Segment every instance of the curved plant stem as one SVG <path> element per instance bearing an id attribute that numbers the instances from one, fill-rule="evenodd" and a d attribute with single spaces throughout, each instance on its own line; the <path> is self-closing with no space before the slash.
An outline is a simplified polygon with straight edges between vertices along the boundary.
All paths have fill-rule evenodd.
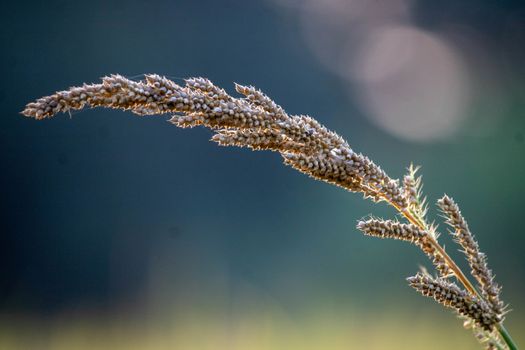
<path id="1" fill-rule="evenodd" d="M 497 329 L 499 333 L 509 348 L 511 350 L 518 350 L 517 346 L 514 342 L 510 335 L 502 323 L 498 323 L 500 324 L 497 324 Z"/>

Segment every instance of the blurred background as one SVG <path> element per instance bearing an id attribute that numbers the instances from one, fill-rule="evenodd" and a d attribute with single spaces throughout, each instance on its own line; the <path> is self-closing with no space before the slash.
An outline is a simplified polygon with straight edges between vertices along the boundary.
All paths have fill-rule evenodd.
<path id="1" fill-rule="evenodd" d="M 503 297 L 512 310 L 505 323 L 519 345 L 525 346 L 525 265 L 523 217 L 525 206 L 525 4 L 521 1 L 326 0 L 194 1 L 84 1 L 53 0 L 8 2 L 0 14 L 1 75 L 0 172 L 0 349 L 478 349 L 478 343 L 451 312 L 414 292 L 404 280 L 429 262 L 416 248 L 405 243 L 364 237 L 355 228 L 356 220 L 369 214 L 389 218 L 396 214 L 390 208 L 309 178 L 283 165 L 277 154 L 218 147 L 208 141 L 212 133 L 203 129 L 181 130 L 167 124 L 166 117 L 140 117 L 118 111 L 88 110 L 38 122 L 18 115 L 29 100 L 115 72 L 138 80 L 144 72 L 165 75 L 179 82 L 185 77 L 204 76 L 233 93 L 233 82 L 252 84 L 266 92 L 292 114 L 309 114 L 347 139 L 353 148 L 370 156 L 393 177 L 401 177 L 411 161 L 422 166 L 426 194 L 431 204 L 431 218 L 438 220 L 433 204 L 445 191 L 457 200 L 503 288 Z M 441 235 L 450 253 L 463 261 L 448 236 Z"/>

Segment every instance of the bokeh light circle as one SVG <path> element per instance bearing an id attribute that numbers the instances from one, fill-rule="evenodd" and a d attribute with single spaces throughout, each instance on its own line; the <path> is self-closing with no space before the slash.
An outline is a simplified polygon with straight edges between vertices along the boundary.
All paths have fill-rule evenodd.
<path id="1" fill-rule="evenodd" d="M 469 89 L 466 71 L 461 58 L 451 46 L 435 35 L 410 26 L 394 25 L 381 27 L 370 33 L 357 58 L 353 64 L 349 64 L 350 74 L 355 80 L 358 99 L 366 113 L 374 123 L 393 135 L 412 141 L 427 141 L 445 138 L 458 129 L 465 116 L 469 98 Z"/>

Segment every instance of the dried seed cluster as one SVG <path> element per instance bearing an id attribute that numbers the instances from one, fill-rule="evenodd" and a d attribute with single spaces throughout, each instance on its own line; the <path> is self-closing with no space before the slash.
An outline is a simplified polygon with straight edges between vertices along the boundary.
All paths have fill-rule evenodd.
<path id="1" fill-rule="evenodd" d="M 499 299 L 500 291 L 500 287 L 494 282 L 494 278 L 492 272 L 488 267 L 485 254 L 480 251 L 479 246 L 470 230 L 466 221 L 462 215 L 458 206 L 453 199 L 445 195 L 437 202 L 446 218 L 446 223 L 454 229 L 450 232 L 454 237 L 457 243 L 462 247 L 471 268 L 471 272 L 477 281 L 483 296 L 487 301 L 495 313 L 499 315 L 503 315 L 504 309 L 503 302 Z"/>
<path id="2" fill-rule="evenodd" d="M 444 279 L 435 279 L 428 275 L 419 273 L 414 276 L 407 279 L 410 285 L 419 292 L 425 296 L 434 298 L 439 303 L 447 307 L 453 308 L 461 315 L 466 316 L 475 322 L 477 326 L 487 331 L 492 331 L 498 320 L 495 315 L 486 303 L 476 297 L 471 295 L 456 285 Z"/>
<path id="3" fill-rule="evenodd" d="M 422 182 L 421 177 L 416 175 L 419 168 L 412 165 L 408 169 L 408 173 L 404 176 L 403 181 L 403 186 L 404 192 L 408 202 L 408 209 L 412 211 L 419 219 L 423 220 L 426 215 L 427 208 L 425 202 L 426 202 L 425 198 L 422 198 Z"/>
<path id="4" fill-rule="evenodd" d="M 386 200 L 399 208 L 407 208 L 408 201 L 398 181 L 390 178 L 382 169 L 365 156 L 354 152 L 340 136 L 324 127 L 311 117 L 300 115 L 289 115 L 265 94 L 251 86 L 236 85 L 236 89 L 245 98 L 234 98 L 205 78 L 187 78 L 185 86 L 180 86 L 167 78 L 156 75 L 146 75 L 145 80 L 136 82 L 119 75 L 113 75 L 102 79 L 102 84 L 86 84 L 61 91 L 28 104 L 22 113 L 26 116 L 41 119 L 51 117 L 60 112 L 67 112 L 71 110 L 99 106 L 128 110 L 140 115 L 146 115 L 170 113 L 176 114 L 169 121 L 180 127 L 192 127 L 200 125 L 214 129 L 216 133 L 211 140 L 225 146 L 248 147 L 257 150 L 270 150 L 280 152 L 286 164 L 317 179 L 337 185 L 354 192 L 360 192 L 376 201 Z"/>
<path id="5" fill-rule="evenodd" d="M 406 224 L 391 220 L 370 219 L 365 221 L 358 221 L 357 228 L 367 235 L 383 238 L 392 238 L 407 241 L 412 243 L 421 244 L 419 243 L 429 236 L 427 232 L 412 224 Z"/>
<path id="6" fill-rule="evenodd" d="M 407 241 L 416 245 L 430 258 L 436 268 L 440 273 L 441 276 L 449 276 L 451 272 L 448 266 L 443 258 L 435 248 L 432 243 L 432 235 L 427 231 L 413 224 L 406 224 L 391 220 L 374 219 L 370 219 L 365 221 L 358 221 L 357 228 L 365 234 L 371 236 L 383 238 L 389 238 Z"/>

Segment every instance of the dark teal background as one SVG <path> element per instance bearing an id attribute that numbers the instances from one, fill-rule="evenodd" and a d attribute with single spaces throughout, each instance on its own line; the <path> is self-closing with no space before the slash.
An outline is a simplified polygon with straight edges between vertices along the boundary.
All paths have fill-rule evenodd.
<path id="1" fill-rule="evenodd" d="M 353 148 L 368 155 L 394 177 L 401 177 L 410 162 L 421 165 L 432 218 L 438 219 L 433 203 L 445 192 L 456 199 L 481 245 L 512 309 L 506 325 L 523 344 L 525 273 L 524 232 L 525 186 L 525 118 L 524 111 L 525 7 L 521 1 L 418 1 L 414 6 L 415 23 L 430 31 L 449 23 L 473 27 L 491 54 L 504 95 L 495 126 L 483 134 L 469 132 L 478 122 L 475 115 L 469 116 L 465 129 L 446 140 L 418 143 L 397 139 L 371 124 L 338 78 L 323 68 L 307 48 L 293 12 L 266 1 L 76 1 L 11 2 L 1 7 L 0 151 L 0 316 L 5 324 L 16 318 L 51 320 L 69 310 L 85 309 L 111 317 L 122 309 L 131 310 L 143 321 L 151 317 L 151 284 L 167 291 L 157 290 L 163 303 L 193 303 L 188 296 L 201 295 L 204 310 L 217 302 L 225 306 L 224 317 L 245 283 L 269 296 L 289 314 L 300 319 L 305 311 L 326 301 L 373 310 L 394 305 L 416 311 L 434 306 L 408 288 L 404 279 L 429 263 L 415 247 L 399 242 L 363 237 L 355 228 L 356 220 L 369 214 L 393 218 L 394 210 L 308 178 L 283 165 L 277 154 L 219 147 L 208 141 L 212 132 L 203 129 L 181 130 L 167 123 L 165 117 L 137 117 L 117 110 L 85 110 L 43 121 L 28 120 L 19 114 L 26 103 L 38 97 L 112 73 L 133 77 L 145 73 L 165 74 L 180 83 L 183 77 L 204 76 L 233 93 L 233 82 L 253 84 L 270 95 L 289 112 L 309 114 L 347 139 Z M 449 252 L 459 257 L 448 236 L 442 236 Z"/>

